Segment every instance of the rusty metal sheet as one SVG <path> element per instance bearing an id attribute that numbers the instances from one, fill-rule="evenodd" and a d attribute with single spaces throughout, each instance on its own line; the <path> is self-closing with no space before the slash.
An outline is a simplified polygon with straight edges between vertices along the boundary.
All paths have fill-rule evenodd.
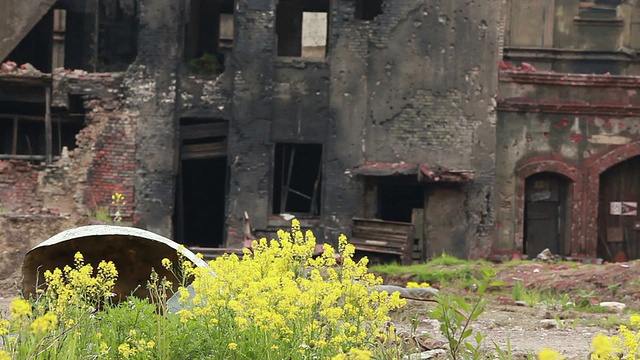
<path id="1" fill-rule="evenodd" d="M 107 225 L 90 225 L 64 231 L 37 245 L 26 254 L 22 268 L 22 290 L 25 296 L 34 294 L 37 286 L 44 284 L 43 272 L 57 268 L 62 268 L 66 265 L 72 266 L 75 253 L 79 251 L 83 254 L 85 263 L 89 263 L 96 267 L 101 260 L 113 261 L 119 274 L 114 290 L 116 301 L 132 294 L 141 297 L 149 296 L 146 285 L 153 268 L 161 278 L 165 276 L 175 284 L 177 284 L 172 274 L 165 270 L 161 263 L 163 258 L 168 258 L 176 265 L 178 260 L 177 254 L 180 244 L 154 233 L 137 228 Z M 208 267 L 206 262 L 197 257 L 194 253 L 182 247 L 180 253 L 199 267 Z"/>

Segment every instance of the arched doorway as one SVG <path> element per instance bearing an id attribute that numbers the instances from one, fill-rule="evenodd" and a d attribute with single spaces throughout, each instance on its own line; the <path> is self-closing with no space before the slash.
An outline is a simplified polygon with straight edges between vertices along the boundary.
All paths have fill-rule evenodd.
<path id="1" fill-rule="evenodd" d="M 547 247 L 554 254 L 569 255 L 571 250 L 570 245 L 570 224 L 567 220 L 568 206 L 571 202 L 571 181 L 563 176 L 548 172 L 533 174 L 525 179 L 525 205 L 523 250 L 530 258 L 534 258 Z"/>
<path id="2" fill-rule="evenodd" d="M 640 200 L 640 156 L 636 156 L 611 167 L 600 175 L 599 184 L 598 231 L 598 243 L 597 250 L 598 256 L 609 261 L 623 261 L 640 258 L 640 220 L 638 216 L 637 205 Z"/>

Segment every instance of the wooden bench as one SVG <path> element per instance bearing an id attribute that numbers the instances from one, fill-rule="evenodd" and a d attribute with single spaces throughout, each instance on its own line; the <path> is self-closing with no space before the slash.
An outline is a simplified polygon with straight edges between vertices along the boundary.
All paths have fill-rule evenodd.
<path id="1" fill-rule="evenodd" d="M 370 252 L 396 255 L 400 256 L 403 265 L 410 265 L 412 261 L 412 255 L 415 231 L 414 225 L 410 223 L 378 220 L 379 219 L 368 219 L 354 218 L 352 226 L 352 236 L 348 241 L 355 246 L 356 250 Z"/>

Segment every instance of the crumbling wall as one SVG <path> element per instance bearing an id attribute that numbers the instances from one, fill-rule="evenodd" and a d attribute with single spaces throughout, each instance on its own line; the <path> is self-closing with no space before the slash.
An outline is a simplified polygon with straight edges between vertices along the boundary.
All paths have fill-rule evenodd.
<path id="1" fill-rule="evenodd" d="M 352 18 L 354 9 L 345 2 L 340 2 L 339 10 L 342 16 L 337 16 L 333 25 L 341 28 L 331 39 L 333 45 L 330 52 L 332 91 L 330 104 L 336 115 L 335 126 L 330 134 L 327 161 L 328 173 L 334 174 L 326 186 L 347 189 L 338 193 L 329 193 L 325 199 L 330 213 L 323 219 L 332 232 L 346 231 L 348 224 L 344 222 L 363 210 L 357 206 L 365 202 L 357 195 L 363 193 L 361 181 L 343 176 L 344 170 L 360 165 L 366 160 L 393 162 L 425 162 L 457 169 L 474 170 L 476 174 L 473 184 L 465 188 L 468 226 L 462 240 L 465 245 L 456 255 L 477 257 L 488 253 L 490 247 L 491 211 L 491 190 L 493 178 L 493 149 L 495 136 L 494 103 L 497 82 L 491 71 L 497 62 L 497 37 L 499 1 L 491 1 L 471 4 L 455 1 L 437 1 L 426 4 L 419 1 L 385 1 L 382 14 L 372 21 L 359 21 Z M 461 239 L 447 239 L 455 243 Z"/>

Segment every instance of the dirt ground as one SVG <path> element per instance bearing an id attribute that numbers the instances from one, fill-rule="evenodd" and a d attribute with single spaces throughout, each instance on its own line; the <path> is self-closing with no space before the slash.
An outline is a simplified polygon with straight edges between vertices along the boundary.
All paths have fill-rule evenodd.
<path id="1" fill-rule="evenodd" d="M 473 325 L 473 329 L 487 335 L 484 345 L 492 349 L 494 341 L 505 351 L 509 340 L 515 358 L 530 358 L 544 348 L 554 349 L 569 359 L 588 359 L 591 341 L 597 333 L 614 335 L 620 323 L 627 322 L 630 315 L 640 310 L 640 261 L 600 265 L 585 265 L 581 263 L 567 263 L 551 264 L 530 261 L 506 265 L 492 265 L 498 271 L 494 280 L 504 282 L 504 285 L 490 289 L 487 293 L 487 309 Z M 423 338 L 444 339 L 439 330 L 439 322 L 429 317 L 429 311 L 435 307 L 435 303 L 409 300 L 407 306 L 393 315 L 396 326 L 405 334 L 411 331 L 410 318 L 415 317 L 420 321 L 416 332 Z M 542 294 L 536 306 L 517 306 L 512 299 L 513 286 L 516 281 L 521 281 L 525 288 L 533 293 Z M 595 304 L 604 301 L 614 301 L 623 303 L 627 306 L 622 313 L 604 312 L 602 308 L 585 306 L 578 309 L 571 306 L 561 306 L 566 302 Z M 440 291 L 473 298 L 476 294 L 470 289 L 452 288 L 441 287 Z M 406 276 L 386 279 L 385 282 L 401 286 L 403 281 L 412 281 Z M 431 339 L 428 344 L 435 343 Z"/>

